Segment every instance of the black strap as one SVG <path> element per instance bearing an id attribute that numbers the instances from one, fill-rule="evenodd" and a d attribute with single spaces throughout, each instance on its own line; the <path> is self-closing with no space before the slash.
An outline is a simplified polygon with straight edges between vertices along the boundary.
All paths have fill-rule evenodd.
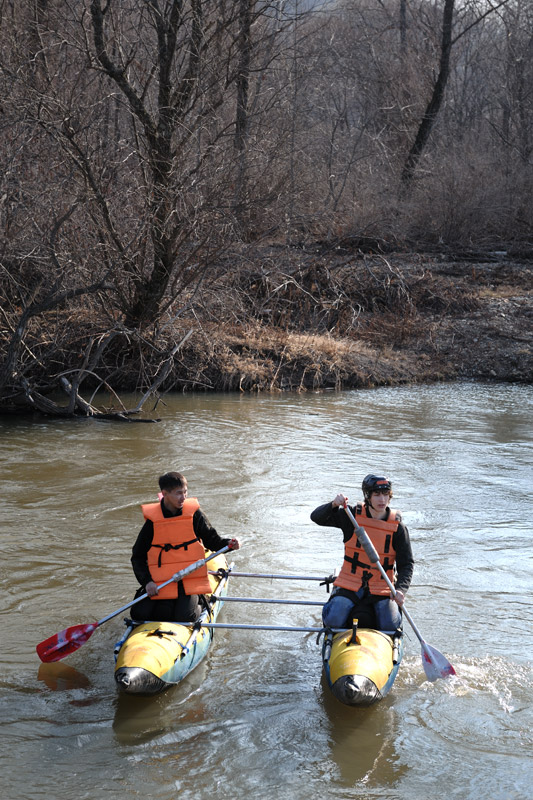
<path id="1" fill-rule="evenodd" d="M 373 574 L 370 570 L 372 569 L 372 565 L 364 562 L 360 560 L 359 553 L 355 552 L 353 558 L 347 555 L 343 556 L 345 561 L 351 564 L 351 573 L 354 575 L 359 567 L 363 570 L 362 579 L 362 588 L 368 588 L 369 581 Z M 394 561 L 389 564 L 389 557 L 386 557 L 383 562 L 383 569 L 387 572 L 391 572 L 394 567 Z"/>
<path id="2" fill-rule="evenodd" d="M 326 576 L 325 580 L 320 582 L 318 586 L 326 586 L 327 594 L 328 592 L 329 595 L 331 583 L 332 585 L 336 579 L 336 575 L 331 575 L 327 577 Z"/>
<path id="3" fill-rule="evenodd" d="M 198 597 L 198 603 L 203 609 L 208 611 L 211 610 L 212 606 L 219 598 L 217 595 L 213 594 L 209 595 L 209 597 L 204 594 L 200 594 Z"/>
<path id="4" fill-rule="evenodd" d="M 230 575 L 230 571 L 221 567 L 211 574 L 213 574 L 221 578 L 226 578 Z"/>
<path id="5" fill-rule="evenodd" d="M 161 560 L 163 552 L 168 552 L 173 549 L 178 550 L 182 548 L 187 552 L 189 546 L 199 541 L 196 537 L 192 540 L 190 540 L 177 545 L 173 545 L 170 543 L 166 543 L 163 545 L 155 544 L 151 546 L 160 548 L 160 552 L 158 560 L 158 567 L 161 567 Z"/>
<path id="6" fill-rule="evenodd" d="M 370 569 L 371 565 L 364 562 L 360 559 L 360 554 L 355 551 L 353 557 L 346 555 L 344 556 L 344 560 L 351 564 L 351 573 L 354 575 L 359 567 L 363 569 L 366 567 Z"/>
<path id="7" fill-rule="evenodd" d="M 370 591 L 369 590 L 369 582 L 372 577 L 373 573 L 371 571 L 367 570 L 363 570 L 362 579 L 362 583 L 361 588 L 366 592 Z"/>
<path id="8" fill-rule="evenodd" d="M 394 561 L 391 562 L 393 563 L 389 563 L 389 557 L 386 557 L 384 560 L 382 565 L 385 572 L 390 572 L 393 570 L 394 566 Z"/>

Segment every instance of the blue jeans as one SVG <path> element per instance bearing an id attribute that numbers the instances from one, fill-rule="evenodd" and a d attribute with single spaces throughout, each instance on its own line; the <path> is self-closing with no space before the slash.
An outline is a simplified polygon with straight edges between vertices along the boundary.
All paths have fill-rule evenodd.
<path id="1" fill-rule="evenodd" d="M 357 609 L 369 605 L 362 599 L 357 598 L 354 593 L 354 600 L 342 595 L 333 593 L 329 601 L 323 606 L 322 617 L 324 626 L 332 628 L 350 628 L 352 624 L 352 618 L 357 616 Z M 386 597 L 372 604 L 374 611 L 378 630 L 392 633 L 402 626 L 402 618 L 400 610 L 395 601 L 390 598 Z"/>

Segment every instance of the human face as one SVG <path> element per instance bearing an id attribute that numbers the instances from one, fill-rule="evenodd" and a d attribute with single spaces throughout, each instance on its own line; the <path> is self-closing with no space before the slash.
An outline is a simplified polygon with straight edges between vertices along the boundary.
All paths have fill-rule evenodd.
<path id="1" fill-rule="evenodd" d="M 187 497 L 187 485 L 173 488 L 172 490 L 162 490 L 164 504 L 168 510 L 174 513 L 182 508 L 185 500 Z"/>
<path id="2" fill-rule="evenodd" d="M 379 516 L 384 515 L 386 509 L 389 504 L 390 500 L 390 490 L 382 490 L 384 491 L 373 492 L 370 496 L 370 506 Z"/>

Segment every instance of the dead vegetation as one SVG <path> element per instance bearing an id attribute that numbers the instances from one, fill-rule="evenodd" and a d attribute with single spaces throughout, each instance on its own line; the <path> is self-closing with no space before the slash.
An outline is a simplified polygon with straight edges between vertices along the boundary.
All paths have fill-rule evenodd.
<path id="1" fill-rule="evenodd" d="M 140 418 L 145 399 L 171 391 L 314 391 L 468 378 L 528 382 L 532 380 L 533 282 L 530 262 L 464 262 L 440 256 L 393 254 L 386 256 L 356 253 L 349 256 L 272 248 L 240 263 L 234 253 L 233 269 L 207 287 L 197 302 L 185 296 L 181 313 L 170 312 L 156 324 L 141 331 L 128 329 L 118 322 L 110 328 L 108 316 L 72 301 L 72 307 L 55 312 L 43 312 L 29 320 L 19 355 L 18 380 L 3 398 L 3 411 L 18 411 L 29 408 L 53 415 L 102 415 L 120 419 Z M 16 330 L 16 314 L 4 314 L 2 345 L 5 357 Z M 135 402 L 127 408 L 119 398 L 126 392 L 135 394 Z"/>
<path id="2" fill-rule="evenodd" d="M 270 4 L 233 0 L 219 4 L 163 0 L 157 3 L 25 1 L 7 4 L 0 28 L 3 134 L 0 144 L 0 411 L 139 418 L 146 398 L 172 390 L 303 391 L 465 377 L 531 381 L 530 341 L 533 106 L 531 100 L 531 3 L 521 0 L 481 11 L 477 3 L 407 4 L 399 17 L 391 3 Z"/>
<path id="3" fill-rule="evenodd" d="M 246 391 L 285 390 L 305 391 L 464 378 L 487 378 L 530 382 L 533 374 L 530 348 L 533 306 L 531 268 L 527 262 L 475 264 L 439 257 L 396 254 L 385 257 L 357 254 L 350 258 L 287 253 L 284 260 L 278 255 L 276 267 L 272 253 L 243 275 L 236 270 L 230 284 L 217 290 L 216 321 L 203 328 L 207 340 L 214 341 L 211 368 L 202 376 L 215 388 Z M 232 297 L 231 313 L 224 318 L 223 307 L 225 297 Z M 194 350 L 201 338 L 191 337 L 190 347 Z M 508 313 L 501 316 L 503 303 Z"/>

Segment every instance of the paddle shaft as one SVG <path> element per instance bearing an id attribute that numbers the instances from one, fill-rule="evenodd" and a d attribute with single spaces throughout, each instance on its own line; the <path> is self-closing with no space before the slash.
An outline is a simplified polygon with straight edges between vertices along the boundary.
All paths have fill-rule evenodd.
<path id="1" fill-rule="evenodd" d="M 230 550 L 229 545 L 203 559 L 197 561 L 176 573 L 168 580 L 157 586 L 158 590 L 168 585 L 173 582 L 177 582 L 187 575 L 195 571 L 212 559 Z M 105 622 L 121 613 L 140 601 L 149 597 L 148 593 L 145 593 L 103 618 L 96 623 L 98 627 Z"/>
<path id="2" fill-rule="evenodd" d="M 394 598 L 396 597 L 396 590 L 394 586 L 380 562 L 378 554 L 372 542 L 363 527 L 358 524 L 347 504 L 343 507 L 354 526 L 355 532 L 362 546 L 372 563 L 374 563 L 379 570 L 383 578 L 389 587 Z M 408 621 L 417 637 L 422 645 L 426 644 L 406 608 L 402 605 L 402 612 Z"/>

